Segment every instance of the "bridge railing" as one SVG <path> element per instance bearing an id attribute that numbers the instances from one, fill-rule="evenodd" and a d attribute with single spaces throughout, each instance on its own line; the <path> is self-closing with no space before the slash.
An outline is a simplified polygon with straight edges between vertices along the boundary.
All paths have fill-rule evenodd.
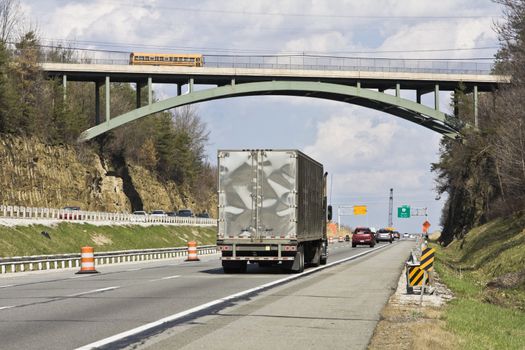
<path id="1" fill-rule="evenodd" d="M 144 215 L 137 215 L 126 213 L 118 213 L 62 209 L 50 208 L 30 207 L 11 205 L 0 205 L 0 219 L 16 219 L 39 220 L 65 221 L 76 222 L 102 222 L 132 224 L 148 224 L 171 225 L 216 226 L 216 219 L 211 218 L 189 217 L 166 216 Z"/>
<path id="2" fill-rule="evenodd" d="M 346 57 L 311 55 L 270 55 L 256 56 L 244 55 L 240 56 L 230 55 L 204 55 L 204 67 L 231 68 L 279 69 L 288 70 L 311 70 L 334 71 L 365 71 L 421 73 L 470 74 L 489 74 L 493 68 L 493 62 L 488 62 L 457 60 L 439 60 L 351 57 Z M 129 52 L 89 51 L 73 50 L 67 55 L 57 55 L 56 51 L 44 49 L 41 60 L 47 63 L 73 63 L 92 64 L 129 65 Z"/>

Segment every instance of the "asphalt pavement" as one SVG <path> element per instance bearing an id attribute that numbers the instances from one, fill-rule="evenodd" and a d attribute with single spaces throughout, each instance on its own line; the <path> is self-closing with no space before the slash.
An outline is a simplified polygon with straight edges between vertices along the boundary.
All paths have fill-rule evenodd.
<path id="1" fill-rule="evenodd" d="M 232 341 L 258 348 L 277 347 L 309 339 L 303 333 L 320 334 L 307 341 L 313 341 L 337 334 L 339 339 L 324 339 L 323 346 L 350 349 L 355 347 L 340 347 L 350 333 L 342 324 L 352 325 L 359 337 L 355 348 L 367 343 L 378 319 L 378 314 L 390 294 L 413 242 L 400 242 L 392 245 L 376 245 L 381 249 L 358 259 L 311 273 L 312 269 L 307 269 L 305 275 L 288 275 L 277 269 L 261 269 L 251 265 L 247 274 L 223 274 L 218 255 L 202 257 L 200 262 L 185 262 L 181 259 L 102 266 L 97 275 L 75 275 L 76 270 L 33 272 L 0 277 L 0 349 L 73 349 L 98 342 L 146 325 L 152 325 L 146 332 L 114 338 L 105 348 L 148 346 L 160 349 L 191 348 L 211 348 L 232 348 Z M 351 248 L 348 243 L 336 243 L 330 247 L 329 263 L 369 251 L 367 247 Z M 269 337 L 279 328 L 283 337 L 282 326 L 294 336 L 282 343 L 282 339 Z M 278 283 L 277 287 L 255 290 L 269 283 Z M 229 335 L 238 331 L 245 335 L 234 340 Z M 280 281 L 290 277 L 298 279 L 285 283 Z M 240 297 L 223 299 L 231 295 Z M 167 319 L 171 322 L 158 322 Z M 255 289 L 252 293 L 242 294 Z"/>

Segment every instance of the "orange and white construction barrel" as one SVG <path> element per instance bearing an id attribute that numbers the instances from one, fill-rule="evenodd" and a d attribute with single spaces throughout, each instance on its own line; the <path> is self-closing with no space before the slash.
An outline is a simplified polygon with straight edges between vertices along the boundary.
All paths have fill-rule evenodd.
<path id="1" fill-rule="evenodd" d="M 188 256 L 186 260 L 184 261 L 200 261 L 200 260 L 197 255 L 197 244 L 195 241 L 192 241 L 188 242 Z"/>
<path id="2" fill-rule="evenodd" d="M 94 248 L 92 247 L 87 246 L 81 248 L 81 269 L 76 273 L 79 274 L 85 274 L 98 273 L 95 268 Z"/>

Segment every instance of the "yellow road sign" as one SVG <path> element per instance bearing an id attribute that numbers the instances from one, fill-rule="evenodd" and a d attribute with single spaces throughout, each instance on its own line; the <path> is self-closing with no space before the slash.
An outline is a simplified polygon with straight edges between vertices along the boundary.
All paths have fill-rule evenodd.
<path id="1" fill-rule="evenodd" d="M 363 205 L 355 205 L 357 206 L 353 206 L 353 211 L 354 215 L 366 215 L 367 213 L 367 206 Z"/>

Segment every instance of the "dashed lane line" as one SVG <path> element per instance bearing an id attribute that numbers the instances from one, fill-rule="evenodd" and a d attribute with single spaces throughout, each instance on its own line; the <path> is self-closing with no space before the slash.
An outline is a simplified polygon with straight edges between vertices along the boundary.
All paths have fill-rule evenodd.
<path id="1" fill-rule="evenodd" d="M 66 297 L 76 297 L 85 295 L 90 294 L 99 293 L 107 291 L 114 290 L 120 288 L 120 286 L 114 286 L 110 287 L 102 288 L 85 292 L 78 293 L 69 295 Z"/>

